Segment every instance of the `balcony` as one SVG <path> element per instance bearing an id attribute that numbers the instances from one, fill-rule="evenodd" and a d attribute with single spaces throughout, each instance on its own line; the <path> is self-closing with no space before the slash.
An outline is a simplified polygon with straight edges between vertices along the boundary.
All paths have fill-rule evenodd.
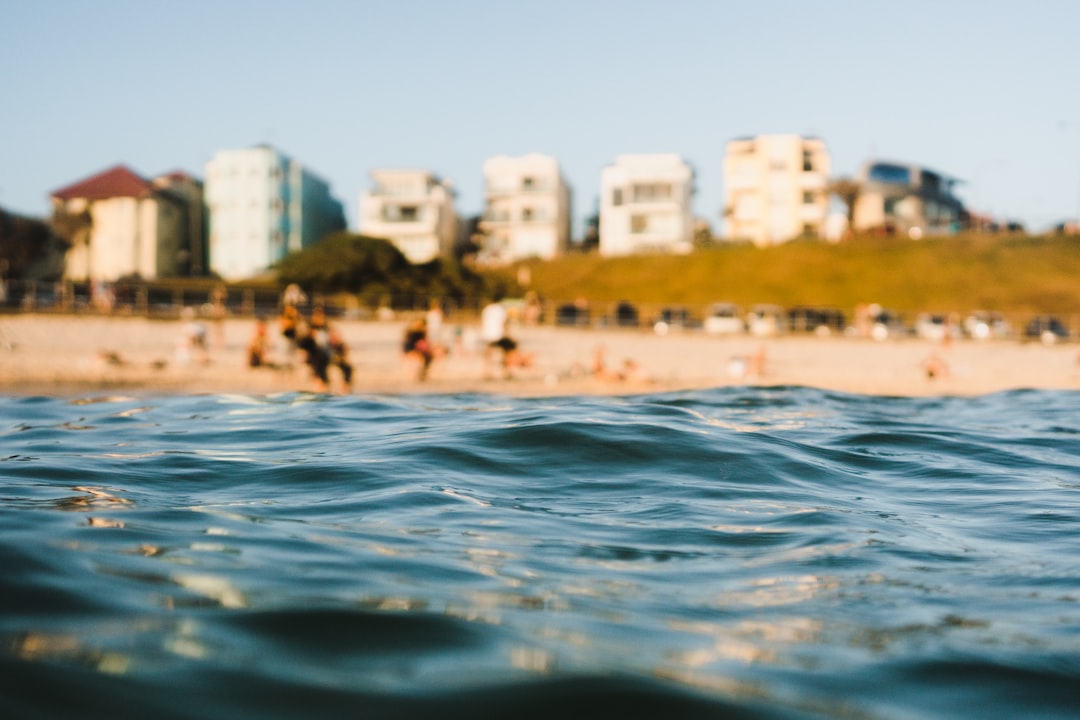
<path id="1" fill-rule="evenodd" d="M 486 193 L 488 197 L 499 196 L 507 196 L 551 193 L 553 190 L 553 184 L 546 182 L 535 182 L 531 184 L 517 183 L 504 184 L 502 183 L 488 183 L 486 189 Z"/>
<path id="2" fill-rule="evenodd" d="M 549 224 L 553 222 L 552 218 L 545 214 L 535 214 L 531 216 L 522 215 L 517 217 L 512 217 L 509 213 L 487 214 L 481 219 L 481 223 L 490 226 L 525 225 L 534 225 Z"/>

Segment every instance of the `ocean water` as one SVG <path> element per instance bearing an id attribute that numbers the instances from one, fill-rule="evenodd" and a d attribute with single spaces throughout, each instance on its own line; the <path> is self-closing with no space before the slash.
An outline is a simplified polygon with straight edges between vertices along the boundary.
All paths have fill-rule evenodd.
<path id="1" fill-rule="evenodd" d="M 480 395 L 383 397 L 379 396 L 0 397 L 0 718 L 516 718 L 577 717 L 976 718 L 1078 717 L 1080 708 L 1080 393 L 1020 391 L 970 398 L 865 397 L 798 388 L 738 388 L 617 398 L 589 397 L 522 399 Z"/>

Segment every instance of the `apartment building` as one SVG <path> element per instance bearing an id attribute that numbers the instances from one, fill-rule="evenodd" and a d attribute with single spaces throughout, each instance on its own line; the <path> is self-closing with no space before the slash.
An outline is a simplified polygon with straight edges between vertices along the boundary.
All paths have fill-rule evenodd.
<path id="1" fill-rule="evenodd" d="M 943 174 L 917 165 L 892 162 L 873 161 L 865 164 L 858 173 L 859 192 L 856 198 L 853 216 L 854 228 L 857 232 L 877 231 L 906 235 L 914 239 L 930 235 L 954 234 L 967 222 L 969 215 L 962 202 L 954 193 L 954 188 L 959 181 Z"/>
<path id="2" fill-rule="evenodd" d="M 189 274 L 193 244 L 200 242 L 198 219 L 192 217 L 190 199 L 174 187 L 181 182 L 176 173 L 150 181 L 123 165 L 118 165 L 51 193 L 54 224 L 67 229 L 71 245 L 66 257 L 64 277 L 75 280 L 112 281 L 129 275 L 149 279 Z"/>
<path id="3" fill-rule="evenodd" d="M 830 158 L 825 142 L 819 139 L 785 134 L 740 138 L 728 142 L 723 163 L 723 237 L 732 240 L 749 240 L 760 246 L 772 245 L 803 237 L 825 237 L 829 201 L 828 182 L 830 171 Z"/>
<path id="4" fill-rule="evenodd" d="M 694 191 L 694 171 L 689 165 L 675 154 L 618 155 L 614 164 L 603 168 L 601 179 L 599 249 L 600 255 L 613 256 L 652 252 L 689 252 L 692 248 L 693 235 L 692 198 Z"/>
<path id="5" fill-rule="evenodd" d="M 327 235 L 345 228 L 344 208 L 331 194 L 328 183 L 301 164 L 270 146 L 260 145 L 252 148 L 223 150 L 216 153 L 206 166 L 205 194 L 209 219 L 209 259 L 211 268 L 225 279 L 241 279 L 260 274 L 290 253 L 310 246 Z"/>
<path id="6" fill-rule="evenodd" d="M 555 159 L 545 155 L 534 153 L 518 157 L 499 156 L 488 159 L 483 167 L 485 181 L 486 207 L 480 223 L 483 244 L 478 253 L 478 261 L 490 264 L 500 264 L 530 258 L 551 259 L 566 251 L 570 242 L 571 214 L 571 192 Z"/>
<path id="7" fill-rule="evenodd" d="M 426 263 L 438 257 L 452 253 L 458 234 L 458 219 L 454 206 L 455 193 L 451 183 L 428 171 L 414 170 L 377 169 L 370 173 L 374 186 L 360 195 L 360 232 L 366 235 L 388 239 L 414 264 Z"/>

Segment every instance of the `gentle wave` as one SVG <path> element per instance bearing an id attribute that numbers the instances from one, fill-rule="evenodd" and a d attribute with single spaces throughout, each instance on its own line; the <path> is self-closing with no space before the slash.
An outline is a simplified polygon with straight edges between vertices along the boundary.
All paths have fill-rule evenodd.
<path id="1" fill-rule="evenodd" d="M 973 398 L 871 398 L 782 386 L 619 397 L 521 399 L 479 395 L 382 397 L 274 396 L 2 398 L 4 451 L 0 452 L 0 674 L 4 717 L 63 717 L 77 711 L 119 717 L 546 717 L 553 714 L 680 717 L 1070 717 L 1080 705 L 1080 447 L 1078 393 L 1018 391 Z"/>

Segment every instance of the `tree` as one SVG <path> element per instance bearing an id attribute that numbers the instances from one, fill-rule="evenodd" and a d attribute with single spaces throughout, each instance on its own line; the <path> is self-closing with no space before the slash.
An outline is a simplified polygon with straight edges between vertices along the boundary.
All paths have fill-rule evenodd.
<path id="1" fill-rule="evenodd" d="M 600 220 L 599 209 L 585 218 L 585 224 L 584 235 L 581 244 L 581 248 L 582 252 L 593 252 L 599 250 L 600 240 Z"/>
<path id="2" fill-rule="evenodd" d="M 496 277 L 476 273 L 460 263 L 439 258 L 421 265 L 412 265 L 389 240 L 344 232 L 331 235 L 311 247 L 289 255 L 276 266 L 280 284 L 296 283 L 306 290 L 320 293 L 345 292 L 364 295 L 371 303 L 382 301 L 386 296 L 415 298 L 419 296 L 461 299 L 484 294 L 494 285 L 503 281 Z"/>
<path id="3" fill-rule="evenodd" d="M 862 185 L 859 181 L 849 178 L 837 178 L 829 183 L 828 192 L 840 199 L 846 205 L 847 224 L 849 233 L 853 233 L 855 229 L 855 209 L 857 201 L 862 192 Z"/>
<path id="4" fill-rule="evenodd" d="M 309 290 L 321 292 L 348 291 L 355 292 L 374 285 L 389 286 L 410 274 L 412 266 L 398 249 L 387 240 L 348 233 L 337 233 L 328 236 L 313 246 L 291 254 L 282 260 L 277 267 L 279 280 L 284 284 L 295 283 Z"/>
<path id="5" fill-rule="evenodd" d="M 699 217 L 694 219 L 693 232 L 693 245 L 697 248 L 706 248 L 714 245 L 714 238 L 711 227 L 707 220 Z"/>
<path id="6" fill-rule="evenodd" d="M 62 273 L 64 253 L 68 247 L 68 243 L 50 228 L 49 224 L 41 220 L 12 214 L 0 209 L 0 266 L 4 278 L 51 280 L 59 278 Z"/>

